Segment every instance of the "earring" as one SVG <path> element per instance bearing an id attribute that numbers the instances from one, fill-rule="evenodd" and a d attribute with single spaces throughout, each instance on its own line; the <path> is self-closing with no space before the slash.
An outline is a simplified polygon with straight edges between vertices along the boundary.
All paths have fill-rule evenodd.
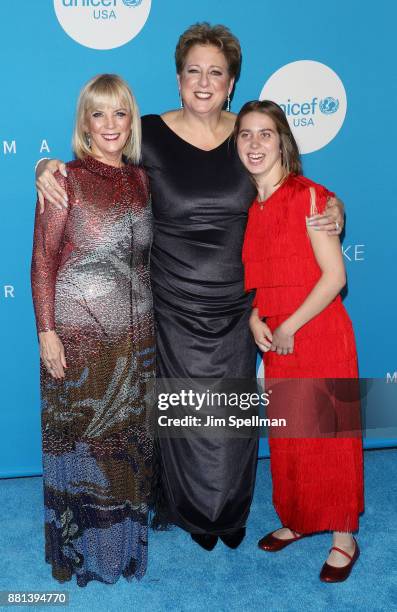
<path id="1" fill-rule="evenodd" d="M 229 113 L 230 111 L 230 94 L 228 94 L 227 99 L 227 105 L 226 109 Z"/>
<path id="2" fill-rule="evenodd" d="M 183 109 L 184 107 L 183 101 L 180 90 L 179 92 L 180 104 L 180 108 Z"/>
<path id="3" fill-rule="evenodd" d="M 86 145 L 87 143 L 88 148 L 91 148 L 91 138 L 89 133 L 85 133 Z"/>

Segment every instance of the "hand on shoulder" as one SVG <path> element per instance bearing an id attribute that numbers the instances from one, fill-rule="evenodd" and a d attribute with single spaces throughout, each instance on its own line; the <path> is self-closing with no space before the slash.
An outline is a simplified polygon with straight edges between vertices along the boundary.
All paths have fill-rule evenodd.
<path id="1" fill-rule="evenodd" d="M 49 160 L 44 160 L 38 165 L 36 173 L 36 185 L 40 207 L 40 212 L 44 213 L 45 200 L 59 209 L 68 207 L 68 198 L 65 190 L 58 179 L 67 176 L 66 166 L 65 163 L 60 160 L 54 159 L 47 159 Z"/>

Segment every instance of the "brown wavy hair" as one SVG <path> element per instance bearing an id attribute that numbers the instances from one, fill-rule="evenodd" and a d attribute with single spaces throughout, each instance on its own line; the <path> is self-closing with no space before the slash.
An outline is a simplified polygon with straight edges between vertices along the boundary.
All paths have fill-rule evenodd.
<path id="1" fill-rule="evenodd" d="M 280 146 L 282 162 L 282 166 L 286 174 L 302 175 L 302 165 L 298 146 L 294 137 L 283 109 L 279 105 L 272 101 L 268 100 L 254 100 L 244 104 L 237 116 L 234 131 L 234 139 L 236 141 L 241 128 L 241 122 L 244 116 L 252 112 L 258 112 L 270 117 L 273 121 L 280 139 Z"/>

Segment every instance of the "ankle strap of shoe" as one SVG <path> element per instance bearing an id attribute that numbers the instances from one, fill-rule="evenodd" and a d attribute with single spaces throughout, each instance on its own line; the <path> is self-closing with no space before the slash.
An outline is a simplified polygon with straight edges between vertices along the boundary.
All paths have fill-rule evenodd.
<path id="1" fill-rule="evenodd" d="M 353 556 L 348 553 L 340 548 L 335 546 L 334 546 L 330 548 L 329 552 L 332 552 L 330 551 L 335 550 L 345 556 L 351 561 L 353 557 Z"/>

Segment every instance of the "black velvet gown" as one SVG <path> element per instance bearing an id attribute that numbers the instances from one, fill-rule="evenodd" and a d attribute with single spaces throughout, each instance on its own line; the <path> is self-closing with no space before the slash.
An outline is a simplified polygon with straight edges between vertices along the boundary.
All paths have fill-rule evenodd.
<path id="1" fill-rule="evenodd" d="M 187 388 L 199 379 L 255 379 L 256 349 L 248 325 L 252 297 L 244 292 L 241 254 L 248 209 L 255 195 L 255 190 L 237 155 L 233 141 L 228 139 L 213 150 L 205 151 L 190 144 L 174 133 L 158 115 L 147 115 L 142 118 L 143 140 L 143 164 L 149 176 L 154 219 L 154 237 L 151 255 L 151 269 L 157 339 L 157 376 L 163 379 L 185 379 Z M 162 483 L 167 504 L 168 520 L 191 533 L 227 533 L 244 526 L 249 512 L 253 492 L 257 455 L 257 440 L 255 436 L 243 438 L 188 436 L 176 438 L 162 432 L 159 442 L 162 465 Z"/>

